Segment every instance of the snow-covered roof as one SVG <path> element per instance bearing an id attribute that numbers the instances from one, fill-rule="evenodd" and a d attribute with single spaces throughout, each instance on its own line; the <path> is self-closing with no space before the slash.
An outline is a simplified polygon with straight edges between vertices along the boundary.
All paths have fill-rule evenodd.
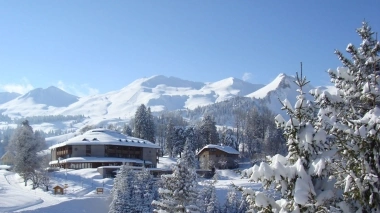
<path id="1" fill-rule="evenodd" d="M 128 146 L 141 147 L 156 148 L 160 148 L 159 146 L 149 141 L 138 138 L 128 136 L 120 133 L 116 131 L 99 128 L 97 129 L 90 130 L 81 135 L 77 136 L 70 139 L 64 142 L 52 146 L 48 149 L 53 149 L 64 146 L 69 145 L 107 145 Z"/>
<path id="2" fill-rule="evenodd" d="M 211 144 L 207 145 L 200 150 L 197 154 L 199 154 L 205 149 L 213 148 L 218 149 L 229 154 L 240 154 L 237 150 L 229 146 L 224 146 L 218 145 Z"/>
<path id="3" fill-rule="evenodd" d="M 72 158 L 63 159 L 59 161 L 59 163 L 79 163 L 102 162 L 123 162 L 127 163 L 131 162 L 135 163 L 139 163 L 143 164 L 144 162 L 144 160 L 137 159 L 131 158 L 125 158 L 107 157 L 70 157 Z M 49 165 L 53 164 L 57 164 L 58 162 L 58 160 L 54 160 L 56 161 L 51 161 L 50 160 Z M 152 164 L 152 162 L 150 161 L 145 160 L 145 164 Z"/>
<path id="4" fill-rule="evenodd" d="M 9 169 L 12 167 L 9 165 L 0 165 L 0 170 L 6 169 L 4 170 Z"/>

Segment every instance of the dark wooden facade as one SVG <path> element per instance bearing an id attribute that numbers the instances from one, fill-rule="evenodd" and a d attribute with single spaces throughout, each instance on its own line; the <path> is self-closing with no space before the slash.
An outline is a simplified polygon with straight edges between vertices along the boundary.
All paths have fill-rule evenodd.
<path id="1" fill-rule="evenodd" d="M 228 153 L 216 148 L 205 148 L 199 153 L 198 154 L 198 159 L 200 163 L 200 168 L 203 169 L 211 169 L 215 168 L 222 169 L 230 169 L 237 168 L 238 164 L 239 154 L 232 154 Z"/>

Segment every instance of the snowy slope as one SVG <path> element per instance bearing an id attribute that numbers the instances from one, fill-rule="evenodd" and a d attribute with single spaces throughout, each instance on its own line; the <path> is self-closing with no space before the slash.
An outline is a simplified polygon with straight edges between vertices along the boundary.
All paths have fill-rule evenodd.
<path id="1" fill-rule="evenodd" d="M 86 97 L 78 98 L 62 91 L 54 87 L 50 87 L 46 89 L 37 89 L 6 103 L 0 105 L 0 109 L 5 114 L 14 117 L 41 115 L 82 115 L 97 119 L 109 119 L 116 118 L 127 119 L 133 116 L 138 106 L 144 104 L 151 107 L 152 112 L 158 112 L 164 110 L 190 109 L 215 103 L 237 96 L 242 96 L 250 93 L 263 86 L 261 85 L 256 85 L 233 78 L 229 78 L 213 83 L 205 83 L 188 81 L 173 77 L 169 77 L 158 75 L 147 78 L 138 79 L 120 90 Z"/>
<path id="2" fill-rule="evenodd" d="M 70 128 L 78 129 L 86 125 L 95 125 L 99 127 L 105 127 L 108 123 L 119 124 L 127 122 L 130 118 L 134 116 L 136 109 L 142 104 L 149 106 L 153 112 L 158 112 L 163 110 L 194 109 L 200 106 L 207 106 L 217 103 L 221 103 L 234 97 L 243 96 L 251 98 L 259 104 L 265 104 L 276 114 L 286 114 L 281 109 L 281 104 L 279 100 L 287 99 L 294 104 L 297 94 L 297 87 L 294 82 L 294 77 L 283 74 L 279 74 L 272 82 L 265 86 L 252 84 L 235 78 L 228 78 L 215 82 L 204 83 L 188 81 L 173 77 L 168 77 L 160 75 L 138 79 L 125 87 L 119 90 L 101 94 L 78 98 L 62 91 L 54 87 L 50 87 L 46 89 L 37 89 L 3 104 L 0 104 L 0 112 L 13 117 L 18 117 L 42 115 L 83 115 L 87 118 L 81 123 L 70 122 L 53 124 L 45 123 L 32 128 L 48 131 L 59 129 L 66 130 Z M 306 93 L 313 88 L 310 84 L 303 89 Z M 0 127 L 8 125 L 0 123 Z"/>
<path id="3" fill-rule="evenodd" d="M 32 191 L 30 180 L 25 188 L 23 180 L 17 173 L 0 170 L 0 212 L 28 212 L 39 213 L 54 212 L 58 213 L 77 212 L 84 212 L 99 213 L 108 212 L 110 202 L 109 197 L 113 184 L 113 179 L 107 178 L 103 179 L 95 169 L 82 169 L 78 170 L 66 169 L 62 169 L 58 171 L 50 173 L 50 187 L 48 192 L 40 188 Z M 237 186 L 250 188 L 254 190 L 261 190 L 262 185 L 259 183 L 251 183 L 248 178 L 243 178 L 233 170 L 216 170 L 218 180 L 216 184 L 216 195 L 220 205 L 224 204 L 228 190 L 232 183 Z M 175 164 L 177 159 L 165 157 L 160 157 L 159 168 L 170 169 Z M 52 187 L 67 184 L 66 194 L 62 195 L 54 195 Z M 97 194 L 95 191 L 96 187 L 104 187 L 104 194 Z M 199 177 L 198 182 L 202 187 L 204 179 Z M 57 140 L 61 140 L 61 138 L 52 138 L 53 141 Z"/>
<path id="4" fill-rule="evenodd" d="M 0 92 L 0 104 L 2 104 L 14 99 L 21 95 L 21 94 L 16 93 L 12 92 Z"/>
<path id="5" fill-rule="evenodd" d="M 282 104 L 281 106 L 280 100 L 288 99 L 291 104 L 295 104 L 296 100 L 296 96 L 300 93 L 297 92 L 298 87 L 294 82 L 296 77 L 291 76 L 281 73 L 270 83 L 267 85 L 245 96 L 254 99 L 261 103 L 266 104 L 268 107 L 270 109 L 277 114 L 283 114 L 284 116 L 284 111 L 281 110 Z M 310 90 L 314 88 L 311 84 L 307 84 L 303 90 L 307 95 L 306 95 L 309 100 L 313 100 L 312 96 L 308 94 Z"/>
<path id="6" fill-rule="evenodd" d="M 0 105 L 0 110 L 5 114 L 14 117 L 26 116 L 45 115 L 55 114 L 55 110 L 58 108 L 66 107 L 75 102 L 78 101 L 78 97 L 67 93 L 57 88 L 57 87 L 52 86 L 45 89 L 39 88 L 32 90 L 29 92 L 12 100 Z"/>

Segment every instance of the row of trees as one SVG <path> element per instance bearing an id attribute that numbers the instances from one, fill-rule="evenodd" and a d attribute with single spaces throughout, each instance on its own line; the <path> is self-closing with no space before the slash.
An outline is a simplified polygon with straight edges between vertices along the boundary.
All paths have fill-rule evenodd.
<path id="1" fill-rule="evenodd" d="M 150 111 L 145 105 L 141 105 L 137 110 L 134 118 L 130 123 L 132 127 L 125 125 L 122 130 L 122 133 L 145 139 L 158 143 L 163 149 L 163 153 L 172 157 L 179 155 L 182 151 L 186 140 L 191 140 L 194 144 L 195 150 L 199 150 L 208 144 L 221 144 L 232 147 L 241 152 L 242 157 L 252 158 L 253 156 L 258 157 L 286 152 L 285 145 L 285 140 L 282 134 L 282 130 L 277 128 L 273 119 L 274 115 L 266 106 L 256 107 L 246 111 L 235 109 L 233 117 L 229 118 L 234 121 L 234 127 L 222 127 L 218 128 L 214 118 L 209 115 L 204 115 L 202 120 L 190 121 L 184 120 L 183 115 L 179 112 L 164 112 L 157 116 L 153 116 Z"/>
<path id="2" fill-rule="evenodd" d="M 307 100 L 303 89 L 308 82 L 302 75 L 302 69 L 295 82 L 299 88 L 299 94 L 294 105 L 285 100 L 281 103 L 291 118 L 287 121 L 280 116 L 276 117 L 277 124 L 284 130 L 289 152 L 287 156 L 277 155 L 269 159 L 269 163 L 263 163 L 252 168 L 250 176 L 253 181 L 261 181 L 266 188 L 276 189 L 281 196 L 280 201 L 262 192 L 245 191 L 248 196 L 250 205 L 249 210 L 258 212 L 380 212 L 380 206 L 380 130 L 380 60 L 379 56 L 380 45 L 367 23 L 363 23 L 362 27 L 356 30 L 362 40 L 359 48 L 355 48 L 353 44 L 349 44 L 346 49 L 352 60 L 347 58 L 339 51 L 334 51 L 344 66 L 328 72 L 337 92 L 335 94 L 316 89 L 309 92 L 314 96 L 314 100 Z"/>

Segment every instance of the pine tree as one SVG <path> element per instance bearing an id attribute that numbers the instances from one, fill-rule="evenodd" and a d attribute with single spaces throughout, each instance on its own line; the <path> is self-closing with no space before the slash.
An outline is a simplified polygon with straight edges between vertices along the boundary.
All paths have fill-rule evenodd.
<path id="1" fill-rule="evenodd" d="M 203 118 L 202 123 L 200 127 L 200 130 L 202 138 L 205 143 L 204 145 L 211 144 L 218 144 L 219 142 L 219 136 L 216 127 L 216 123 L 212 117 L 208 115 L 207 116 Z"/>
<path id="2" fill-rule="evenodd" d="M 141 104 L 136 111 L 134 119 L 134 130 L 133 132 L 135 137 L 141 138 L 149 141 L 154 142 L 154 121 L 153 117 L 151 113 L 150 107 L 146 108 L 145 104 Z"/>
<path id="3" fill-rule="evenodd" d="M 227 128 L 223 131 L 222 136 L 222 141 L 221 141 L 224 146 L 228 146 L 232 147 L 237 150 L 238 150 L 238 145 L 237 140 L 232 129 Z"/>
<path id="4" fill-rule="evenodd" d="M 224 213 L 237 213 L 239 210 L 239 201 L 237 192 L 235 188 L 234 187 L 230 187 L 226 196 L 227 197 L 226 202 L 224 206 Z"/>
<path id="5" fill-rule="evenodd" d="M 197 165 L 196 154 L 195 154 L 193 145 L 190 137 L 187 137 L 183 153 L 182 158 L 185 164 L 194 169 L 195 169 Z"/>
<path id="6" fill-rule="evenodd" d="M 15 154 L 14 163 L 14 171 L 20 174 L 23 178 L 26 186 L 27 181 L 31 176 L 31 175 L 37 172 L 41 165 L 41 158 L 36 154 L 44 148 L 45 144 L 45 139 L 38 132 L 34 133 L 32 128 L 29 124 L 28 120 L 24 120 L 21 125 L 17 127 L 12 136 L 10 141 L 9 148 L 10 151 Z M 37 183 L 33 183 L 34 185 Z"/>
<path id="7" fill-rule="evenodd" d="M 139 207 L 139 211 L 137 212 L 146 213 L 150 213 L 154 210 L 151 204 L 154 199 L 156 198 L 157 190 L 155 183 L 152 176 L 149 171 L 144 168 L 142 171 L 137 172 L 136 179 L 135 191 L 135 195 L 134 195 L 137 199 L 137 206 Z"/>
<path id="8" fill-rule="evenodd" d="M 198 206 L 199 206 L 202 213 L 218 213 L 219 211 L 219 205 L 218 201 L 216 197 L 216 192 L 215 185 L 217 181 L 217 178 L 215 174 L 212 180 L 207 180 L 203 181 L 203 187 L 198 196 Z"/>
<path id="9" fill-rule="evenodd" d="M 379 131 L 380 125 L 378 121 L 380 114 L 380 72 L 380 60 L 379 56 L 380 46 L 379 42 L 374 38 L 374 33 L 365 21 L 361 27 L 356 30 L 362 41 L 358 49 L 352 43 L 347 46 L 346 51 L 351 55 L 351 60 L 345 57 L 340 51 L 336 50 L 335 53 L 344 65 L 336 70 L 329 70 L 328 72 L 337 90 L 336 95 L 316 90 L 314 94 L 318 99 L 318 104 L 324 110 L 323 117 L 325 123 L 329 124 L 330 130 L 339 149 L 339 157 L 335 158 L 339 165 L 337 173 L 339 179 L 337 184 L 344 190 L 344 202 L 337 205 L 341 208 L 350 207 L 351 211 L 366 212 L 380 212 L 380 181 L 378 180 L 380 176 L 380 135 Z"/>
<path id="10" fill-rule="evenodd" d="M 130 136 L 132 136 L 132 130 L 130 126 L 126 124 L 124 124 L 122 131 L 123 134 Z"/>
<path id="11" fill-rule="evenodd" d="M 169 157 L 173 157 L 174 156 L 174 152 L 175 136 L 175 130 L 174 125 L 171 119 L 170 118 L 168 125 L 167 123 L 166 132 L 166 137 L 165 150 L 168 155 L 169 153 Z"/>
<path id="12" fill-rule="evenodd" d="M 286 100 L 282 101 L 283 109 L 286 110 L 290 118 L 286 123 L 281 115 L 276 116 L 276 121 L 279 127 L 284 128 L 284 135 L 287 140 L 288 151 L 288 155 L 285 157 L 278 155 L 268 159 L 270 163 L 262 162 L 259 167 L 255 165 L 252 169 L 251 179 L 254 181 L 261 181 L 266 189 L 272 186 L 281 194 L 280 204 L 271 196 L 265 192 L 255 192 L 245 191 L 248 194 L 250 209 L 254 211 L 267 212 L 274 212 L 278 211 L 289 212 L 326 212 L 334 197 L 333 182 L 329 179 L 332 173 L 331 160 L 334 152 L 327 138 L 327 134 L 317 116 L 317 109 L 312 102 L 306 99 L 303 89 L 308 82 L 302 75 L 302 68 L 301 71 L 301 77 L 297 74 L 295 83 L 299 86 L 297 100 L 294 107 Z"/>
<path id="13" fill-rule="evenodd" d="M 151 112 L 151 108 L 149 107 L 148 107 L 146 115 L 147 116 L 146 133 L 144 140 L 145 139 L 154 143 L 155 141 L 155 131 L 154 120 L 153 116 Z"/>
<path id="14" fill-rule="evenodd" d="M 114 185 L 112 189 L 111 194 L 112 201 L 111 201 L 109 213 L 121 213 L 134 212 L 138 212 L 140 206 L 136 201 L 136 197 L 134 193 L 135 189 L 135 174 L 133 170 L 124 165 L 121 168 L 114 181 Z"/>
<path id="15" fill-rule="evenodd" d="M 195 205 L 197 196 L 197 188 L 196 175 L 195 168 L 190 165 L 187 165 L 185 160 L 182 158 L 178 160 L 172 175 L 162 175 L 161 179 L 163 186 L 160 188 L 158 190 L 160 197 L 158 200 L 154 200 L 152 204 L 155 208 L 154 212 L 180 213 L 189 212 L 199 212 L 199 208 Z"/>

